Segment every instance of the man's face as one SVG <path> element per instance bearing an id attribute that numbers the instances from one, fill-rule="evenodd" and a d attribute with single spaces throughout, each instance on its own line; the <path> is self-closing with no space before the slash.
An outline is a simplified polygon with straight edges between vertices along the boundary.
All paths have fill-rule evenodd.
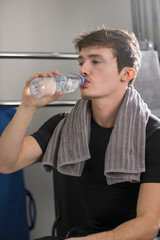
<path id="1" fill-rule="evenodd" d="M 111 95 L 116 96 L 115 94 L 121 86 L 121 74 L 118 73 L 117 63 L 117 59 L 113 56 L 112 49 L 104 47 L 95 46 L 95 47 L 91 46 L 93 47 L 87 47 L 82 49 L 81 51 L 78 59 L 80 67 L 80 75 L 81 73 L 84 77 L 85 75 L 85 81 L 84 85 L 80 87 L 81 95 L 82 98 L 91 99 L 99 98 L 103 98 L 107 97 Z"/>

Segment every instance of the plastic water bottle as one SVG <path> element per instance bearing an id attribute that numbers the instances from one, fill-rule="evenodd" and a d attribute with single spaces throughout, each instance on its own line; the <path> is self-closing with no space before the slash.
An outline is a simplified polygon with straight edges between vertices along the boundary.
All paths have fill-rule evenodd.
<path id="1" fill-rule="evenodd" d="M 65 74 L 55 75 L 51 78 L 36 78 L 31 81 L 30 86 L 30 91 L 33 97 L 38 98 L 42 98 L 49 95 L 53 94 L 56 92 L 61 91 L 64 93 L 69 93 L 74 91 L 80 86 L 84 84 L 84 78 L 82 75 L 78 75 L 73 73 L 68 73 L 70 74 Z"/>

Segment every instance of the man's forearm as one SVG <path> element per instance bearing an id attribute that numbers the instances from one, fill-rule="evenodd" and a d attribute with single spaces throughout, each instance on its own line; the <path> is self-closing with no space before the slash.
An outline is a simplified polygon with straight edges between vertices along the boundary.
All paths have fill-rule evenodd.
<path id="1" fill-rule="evenodd" d="M 132 220 L 126 222 L 120 225 L 114 229 L 110 231 L 93 234 L 85 237 L 79 238 L 82 240 L 82 239 L 85 240 L 153 240 L 156 236 L 158 232 L 159 228 L 159 226 L 153 218 L 153 222 L 149 216 L 146 217 L 142 217 L 136 218 Z M 77 238 L 74 239 L 78 240 Z"/>
<path id="2" fill-rule="evenodd" d="M 7 127 L 0 138 L 0 172 L 3 173 L 8 173 L 9 169 L 13 166 L 18 159 L 19 155 L 23 142 L 26 132 L 36 110 L 35 108 L 28 108 L 22 106 L 24 105 L 20 105 L 15 115 L 12 120 Z"/>

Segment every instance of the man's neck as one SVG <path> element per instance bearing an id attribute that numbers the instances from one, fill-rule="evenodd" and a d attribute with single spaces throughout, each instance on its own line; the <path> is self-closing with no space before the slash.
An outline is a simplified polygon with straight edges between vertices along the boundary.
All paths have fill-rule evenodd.
<path id="1" fill-rule="evenodd" d="M 95 122 L 99 125 L 105 128 L 109 128 L 114 126 L 118 112 L 123 101 L 125 93 L 121 96 L 118 97 L 120 98 L 110 100 L 108 99 L 95 99 L 91 101 L 92 103 L 92 115 Z"/>

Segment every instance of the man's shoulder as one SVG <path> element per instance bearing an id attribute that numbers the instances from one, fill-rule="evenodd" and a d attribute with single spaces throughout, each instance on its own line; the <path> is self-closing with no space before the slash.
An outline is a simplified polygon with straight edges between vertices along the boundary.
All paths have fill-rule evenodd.
<path id="1" fill-rule="evenodd" d="M 160 136 L 160 119 L 156 116 L 152 114 L 151 114 L 148 120 L 148 122 L 146 128 L 146 137 L 149 138 L 152 134 L 157 133 L 159 133 Z"/>
<path id="2" fill-rule="evenodd" d="M 63 113 L 59 113 L 53 116 L 49 119 L 48 120 L 47 122 L 50 123 L 52 122 L 53 124 L 53 122 L 57 124 L 58 122 L 65 118 L 68 114 L 68 112 L 61 112 Z"/>

